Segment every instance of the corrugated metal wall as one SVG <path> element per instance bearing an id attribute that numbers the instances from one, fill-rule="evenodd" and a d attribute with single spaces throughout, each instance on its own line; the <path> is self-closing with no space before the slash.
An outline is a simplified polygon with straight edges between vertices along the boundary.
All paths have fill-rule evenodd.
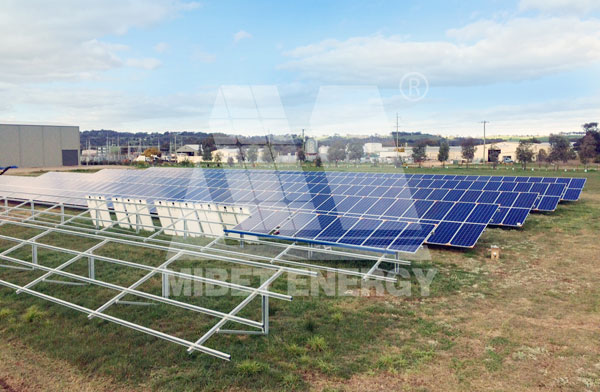
<path id="1" fill-rule="evenodd" d="M 63 150 L 77 150 L 78 157 L 80 145 L 79 127 L 73 126 L 18 125 L 0 124 L 0 166 L 15 165 L 21 167 L 42 167 L 63 166 Z"/>

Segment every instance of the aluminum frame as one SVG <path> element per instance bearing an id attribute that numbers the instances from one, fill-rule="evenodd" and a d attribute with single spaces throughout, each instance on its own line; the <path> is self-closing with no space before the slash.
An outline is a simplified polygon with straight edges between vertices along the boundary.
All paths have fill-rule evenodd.
<path id="1" fill-rule="evenodd" d="M 22 286 L 0 279 L 0 285 L 13 289 L 17 294 L 24 293 L 52 302 L 86 314 L 89 319 L 98 318 L 187 347 L 189 353 L 198 351 L 225 360 L 231 360 L 231 355 L 204 345 L 216 333 L 269 335 L 269 298 L 291 301 L 291 296 L 269 290 L 270 286 L 285 273 L 309 276 L 316 276 L 318 270 L 357 276 L 363 279 L 373 279 L 395 282 L 396 278 L 377 274 L 381 262 L 393 263 L 395 269 L 410 262 L 390 258 L 384 253 L 378 256 L 364 255 L 331 249 L 327 247 L 301 246 L 294 243 L 287 244 L 257 239 L 234 238 L 226 235 L 216 236 L 202 233 L 213 240 L 205 246 L 164 240 L 155 235 L 145 237 L 134 231 L 118 228 L 118 221 L 113 221 L 110 227 L 99 228 L 79 221 L 98 223 L 99 216 L 94 209 L 68 207 L 76 210 L 74 214 L 66 211 L 64 204 L 37 203 L 33 200 L 14 200 L 4 195 L 0 211 L 0 227 L 9 225 L 40 230 L 40 233 L 24 239 L 0 234 L 0 240 L 16 244 L 0 253 L 0 260 L 11 264 L 1 264 L 0 268 L 29 271 L 36 270 L 45 273 Z M 196 341 L 190 341 L 106 314 L 105 311 L 115 304 L 136 305 L 147 305 L 157 302 L 217 318 L 217 323 Z M 258 287 L 250 287 L 215 279 L 173 271 L 167 267 L 184 256 L 217 260 L 230 264 L 256 267 L 272 272 L 271 276 Z M 249 294 L 235 308 L 228 313 L 191 304 L 169 298 L 169 280 L 171 276 L 242 291 Z M 95 310 L 34 290 L 35 286 L 42 282 L 57 284 L 82 285 L 93 285 L 117 291 L 116 295 Z M 166 261 L 157 267 L 99 255 L 95 252 L 110 243 L 174 253 Z M 318 265 L 286 259 L 286 255 L 292 251 L 305 251 L 310 257 L 315 253 L 376 261 L 373 267 L 366 273 Z M 127 287 L 96 279 L 96 260 L 141 270 L 147 273 L 141 278 Z M 69 235 L 99 241 L 94 245 L 82 251 L 38 242 L 51 233 Z M 47 267 L 38 263 L 38 249 L 45 249 L 73 256 L 56 268 Z M 274 257 L 243 253 L 246 243 L 266 244 L 281 250 Z M 236 315 L 259 296 L 261 303 L 261 320 L 257 321 Z M 156 295 L 139 290 L 139 286 L 158 274 L 162 279 L 162 295 Z M 87 276 L 65 272 L 67 267 L 87 257 L 88 264 Z M 31 246 L 31 262 L 10 255 L 26 246 Z M 241 251 L 219 248 L 215 245 L 223 245 L 228 241 L 237 241 Z M 255 329 L 240 330 L 223 328 L 229 321 Z M 121 300 L 127 295 L 133 295 L 153 302 L 134 302 Z M 174 229 L 177 222 L 189 220 L 187 215 L 169 225 Z M 59 276 L 73 281 L 51 280 L 52 276 Z M 154 225 L 157 234 L 168 228 Z"/>

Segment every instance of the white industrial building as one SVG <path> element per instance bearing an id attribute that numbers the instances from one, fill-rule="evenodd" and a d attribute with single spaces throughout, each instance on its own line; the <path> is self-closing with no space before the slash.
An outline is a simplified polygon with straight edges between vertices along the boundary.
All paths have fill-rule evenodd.
<path id="1" fill-rule="evenodd" d="M 80 141 L 79 126 L 30 125 L 13 124 L 0 124 L 0 166 L 37 167 L 79 166 L 80 154 Z"/>

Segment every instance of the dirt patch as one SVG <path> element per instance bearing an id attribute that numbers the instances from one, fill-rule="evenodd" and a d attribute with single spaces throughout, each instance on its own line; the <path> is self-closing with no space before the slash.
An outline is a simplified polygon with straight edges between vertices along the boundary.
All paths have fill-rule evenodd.
<path id="1" fill-rule="evenodd" d="M 95 376 L 91 377 L 85 375 L 71 365 L 63 361 L 47 357 L 42 354 L 16 342 L 0 341 L 0 390 L 10 392 L 45 391 L 67 392 L 74 391 L 130 391 L 134 388 L 117 385 L 111 380 Z"/>

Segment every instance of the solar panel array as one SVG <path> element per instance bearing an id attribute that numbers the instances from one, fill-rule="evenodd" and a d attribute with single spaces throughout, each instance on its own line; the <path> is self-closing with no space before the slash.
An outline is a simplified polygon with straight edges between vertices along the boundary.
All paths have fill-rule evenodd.
<path id="1" fill-rule="evenodd" d="M 102 196 L 109 200 L 121 197 L 143 198 L 148 201 L 165 200 L 214 203 L 220 205 L 243 206 L 251 208 L 251 217 L 228 231 L 234 233 L 390 252 L 413 252 L 425 243 L 461 247 L 473 247 L 488 224 L 519 227 L 523 225 L 530 211 L 553 211 L 560 200 L 577 200 L 585 184 L 584 178 L 442 175 L 382 173 L 273 171 L 263 170 L 237 170 L 152 168 L 145 170 L 103 170 L 93 174 L 51 172 L 36 178 L 3 177 L 0 181 L 0 196 L 84 205 L 83 199 L 88 195 Z"/>

